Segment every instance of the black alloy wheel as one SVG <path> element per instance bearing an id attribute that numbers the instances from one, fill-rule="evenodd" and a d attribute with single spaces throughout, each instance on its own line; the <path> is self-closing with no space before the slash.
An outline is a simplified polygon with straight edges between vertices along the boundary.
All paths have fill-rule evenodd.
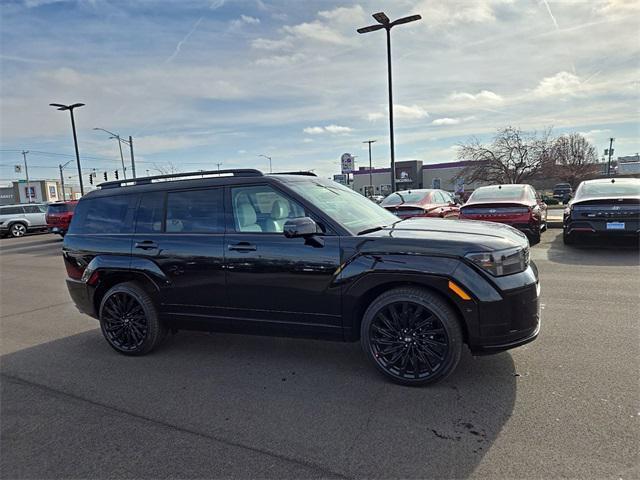
<path id="1" fill-rule="evenodd" d="M 149 352 L 164 338 L 166 330 L 159 321 L 155 307 L 151 298 L 140 286 L 132 282 L 127 282 L 112 287 L 103 297 L 100 308 L 100 322 L 103 335 L 110 345 L 118 352 L 129 355 L 141 355 Z"/>
<path id="2" fill-rule="evenodd" d="M 440 380 L 452 372 L 459 360 L 461 353 L 462 336 L 457 317 L 448 304 L 432 292 L 415 288 L 401 288 L 384 293 L 368 309 L 363 320 L 362 339 L 363 346 L 370 355 L 379 369 L 396 382 L 406 384 L 426 384 Z"/>

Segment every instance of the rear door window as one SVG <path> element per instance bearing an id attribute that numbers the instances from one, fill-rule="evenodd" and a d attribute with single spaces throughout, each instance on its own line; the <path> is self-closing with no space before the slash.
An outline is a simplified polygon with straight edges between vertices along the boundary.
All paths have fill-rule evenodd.
<path id="1" fill-rule="evenodd" d="M 14 206 L 10 207 L 5 207 L 0 209 L 0 215 L 16 215 L 24 213 L 23 207 L 19 206 Z"/>
<path id="2" fill-rule="evenodd" d="M 87 234 L 108 234 L 131 233 L 133 229 L 133 219 L 138 195 L 118 195 L 116 196 L 93 198 L 82 200 L 77 205 L 69 231 L 69 233 L 74 234 L 82 233 Z"/>
<path id="3" fill-rule="evenodd" d="M 167 198 L 166 233 L 224 233 L 223 188 L 211 188 L 209 189 L 169 192 Z"/>
<path id="4" fill-rule="evenodd" d="M 142 194 L 138 209 L 136 223 L 136 233 L 159 233 L 163 231 L 163 226 L 165 203 L 165 192 L 153 192 Z"/>

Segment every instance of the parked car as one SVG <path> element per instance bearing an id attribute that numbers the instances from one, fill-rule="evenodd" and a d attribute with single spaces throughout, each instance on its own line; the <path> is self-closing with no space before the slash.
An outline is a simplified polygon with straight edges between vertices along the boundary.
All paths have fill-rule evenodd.
<path id="1" fill-rule="evenodd" d="M 382 195 L 374 195 L 368 198 L 370 199 L 370 200 L 377 204 L 379 204 L 383 201 L 385 197 Z"/>
<path id="2" fill-rule="evenodd" d="M 554 186 L 553 193 L 553 198 L 554 198 L 563 203 L 567 203 L 573 195 L 573 191 L 572 186 L 568 183 L 559 183 Z"/>
<path id="3" fill-rule="evenodd" d="M 69 227 L 77 201 L 78 200 L 73 200 L 74 201 L 58 202 L 49 204 L 46 215 L 46 221 L 49 232 L 59 234 L 64 237 Z"/>
<path id="4" fill-rule="evenodd" d="M 577 188 L 575 196 L 564 211 L 563 224 L 563 239 L 565 244 L 573 244 L 581 237 L 612 237 L 627 236 L 638 237 L 640 233 L 640 179 L 632 178 L 621 178 L 615 179 L 605 178 L 583 181 Z"/>
<path id="5" fill-rule="evenodd" d="M 46 228 L 45 213 L 47 208 L 45 204 L 32 204 L 5 205 L 0 207 L 0 236 L 4 236 L 19 237 L 24 236 L 27 232 L 47 229 Z"/>
<path id="6" fill-rule="evenodd" d="M 541 239 L 541 233 L 547 229 L 547 206 L 532 186 L 525 184 L 508 184 L 506 185 L 496 185 L 477 188 L 470 197 L 466 204 L 460 210 L 460 218 L 465 219 L 491 221 L 510 225 L 526 234 L 531 245 L 539 243 Z"/>
<path id="7" fill-rule="evenodd" d="M 389 195 L 381 202 L 381 206 L 400 218 L 423 217 L 458 218 L 459 214 L 459 207 L 457 201 L 450 193 L 443 190 L 435 189 L 416 189 L 396 192 Z"/>
<path id="8" fill-rule="evenodd" d="M 308 174 L 264 175 L 256 170 L 225 170 L 141 178 L 103 183 L 79 201 L 62 247 L 69 292 L 79 310 L 98 319 L 106 341 L 118 352 L 128 355 L 144 355 L 160 344 L 168 330 L 188 329 L 316 338 L 344 341 L 360 341 L 367 356 L 382 373 L 400 384 L 427 384 L 443 379 L 455 369 L 465 343 L 474 354 L 500 352 L 535 340 L 539 330 L 539 284 L 537 268 L 530 260 L 527 238 L 515 229 L 490 227 L 484 222 L 448 222 L 427 218 L 400 219 L 346 186 Z"/>

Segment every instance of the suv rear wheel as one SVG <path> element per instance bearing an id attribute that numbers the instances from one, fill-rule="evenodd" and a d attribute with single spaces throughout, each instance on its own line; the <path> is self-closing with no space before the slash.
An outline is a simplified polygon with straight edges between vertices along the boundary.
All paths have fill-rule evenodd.
<path id="1" fill-rule="evenodd" d="M 127 282 L 113 286 L 104 296 L 100 305 L 99 316 L 102 333 L 107 341 L 116 351 L 128 355 L 143 355 L 149 352 L 159 344 L 165 337 L 166 329 L 159 319 L 156 308 L 150 296 L 141 286 L 133 282 Z"/>
<path id="2" fill-rule="evenodd" d="M 451 307 L 438 295 L 424 289 L 408 287 L 394 289 L 383 293 L 369 306 L 364 315 L 361 327 L 361 343 L 363 348 L 379 370 L 396 383 L 408 385 L 422 385 L 434 383 L 447 377 L 456 367 L 461 355 L 463 339 L 458 317 Z"/>
<path id="3" fill-rule="evenodd" d="M 16 237 L 20 237 L 25 235 L 27 231 L 27 228 L 25 224 L 18 222 L 12 224 L 9 230 L 9 232 L 10 236 L 16 238 Z"/>

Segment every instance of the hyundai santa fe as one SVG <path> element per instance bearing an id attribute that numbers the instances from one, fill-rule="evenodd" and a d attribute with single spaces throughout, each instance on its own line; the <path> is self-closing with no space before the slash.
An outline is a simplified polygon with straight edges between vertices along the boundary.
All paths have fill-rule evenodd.
<path id="1" fill-rule="evenodd" d="M 167 333 L 183 329 L 266 335 L 294 336 L 361 343 L 366 355 L 379 370 L 393 381 L 405 384 L 428 384 L 443 379 L 455 369 L 465 344 L 473 354 L 497 353 L 535 340 L 540 329 L 538 272 L 530 257 L 526 235 L 509 226 L 484 222 L 418 218 L 403 220 L 346 187 L 308 173 L 263 175 L 260 171 L 247 169 L 157 176 L 105 183 L 79 200 L 62 248 L 69 292 L 79 310 L 98 319 L 106 341 L 114 350 L 127 355 L 143 355 L 159 345 Z"/>

